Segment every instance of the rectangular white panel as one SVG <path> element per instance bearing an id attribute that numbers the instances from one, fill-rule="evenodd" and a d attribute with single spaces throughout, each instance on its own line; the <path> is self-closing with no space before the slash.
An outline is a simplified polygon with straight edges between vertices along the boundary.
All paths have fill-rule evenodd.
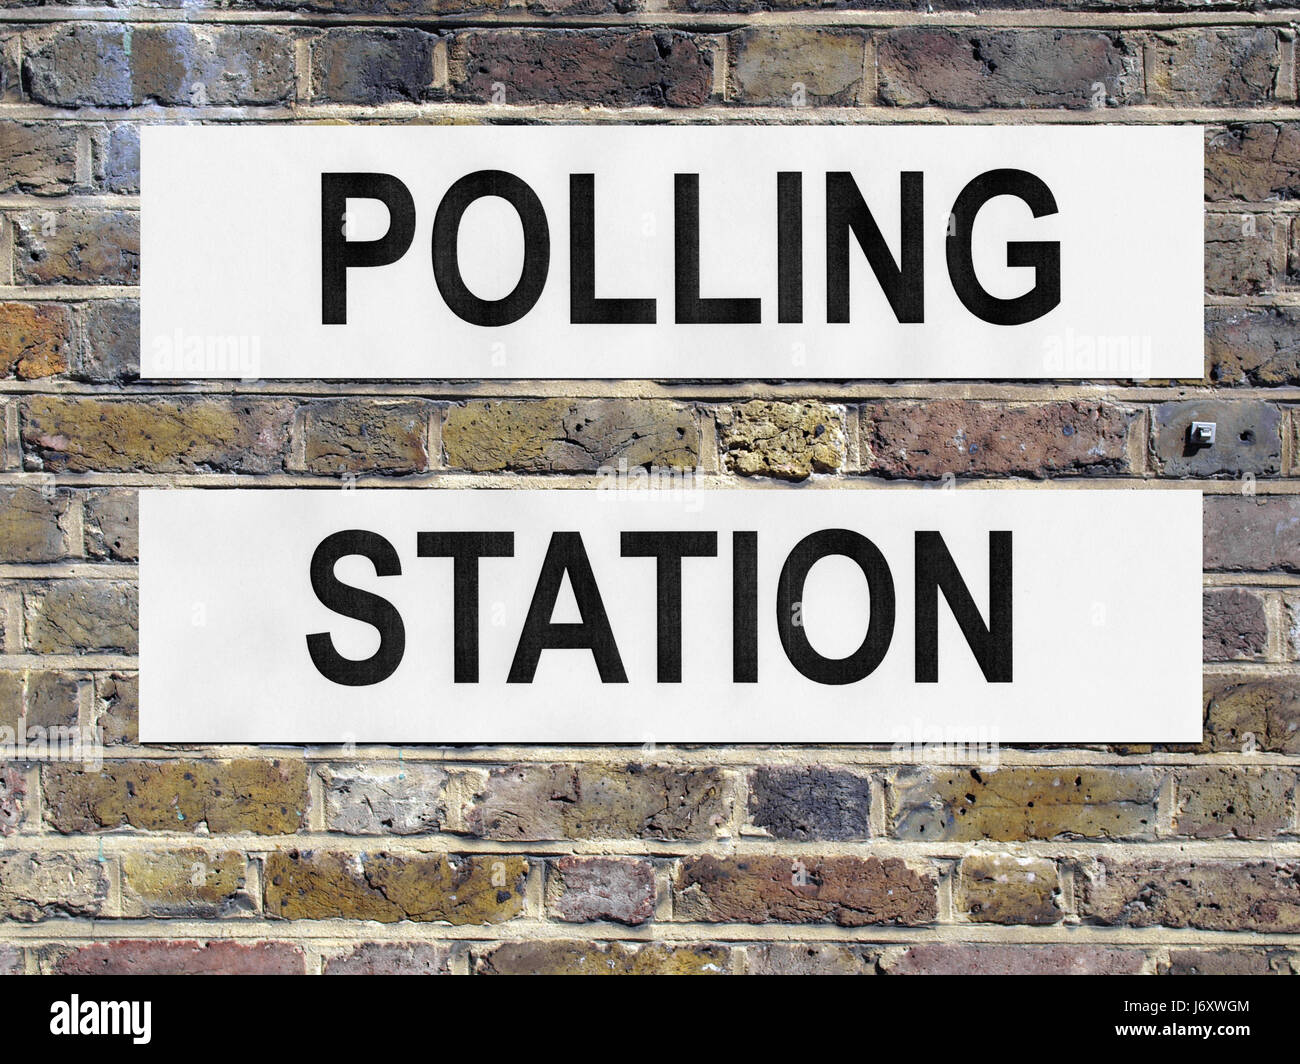
<path id="1" fill-rule="evenodd" d="M 448 379 L 1199 378 L 1203 371 L 1203 143 L 1197 126 L 760 126 L 315 127 L 146 126 L 142 131 L 142 373 L 145 378 Z M 780 173 L 799 177 L 782 197 Z M 326 321 L 328 302 L 346 321 Z M 620 307 L 589 300 L 641 300 Z M 876 249 L 875 272 L 862 245 Z"/>
<path id="2" fill-rule="evenodd" d="M 901 490 L 634 490 L 613 486 L 586 490 L 148 490 L 141 492 L 141 738 L 147 742 L 1091 742 L 1198 741 L 1201 734 L 1201 495 L 1195 491 L 905 489 Z M 494 551 L 477 562 L 478 595 L 455 597 L 452 556 L 436 556 L 433 533 L 495 533 Z M 677 582 L 673 565 L 644 555 L 647 539 L 637 533 L 669 533 L 658 542 L 690 547 Z M 918 643 L 933 646 L 937 682 L 928 682 Z M 673 588 L 680 588 L 680 643 L 673 637 Z M 745 564 L 745 533 L 755 533 L 754 567 Z M 672 682 L 674 647 L 680 647 L 680 682 Z M 956 617 L 962 602 L 971 628 L 965 635 Z M 932 625 L 920 604 L 937 603 Z M 456 683 L 458 625 L 462 680 Z"/>

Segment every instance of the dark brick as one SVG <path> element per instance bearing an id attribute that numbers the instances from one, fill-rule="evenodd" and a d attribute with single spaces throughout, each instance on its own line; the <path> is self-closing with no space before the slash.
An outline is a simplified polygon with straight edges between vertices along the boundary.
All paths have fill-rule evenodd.
<path id="1" fill-rule="evenodd" d="M 1116 34 L 1086 30 L 957 30 L 932 27 L 910 27 L 884 33 L 876 47 L 880 96 L 883 103 L 904 106 L 937 106 L 963 109 L 994 108 L 1087 108 L 1109 104 L 1134 102 L 1142 88 L 1141 50 Z M 1094 85 L 1104 85 L 1104 98 L 1098 99 Z"/>
<path id="2" fill-rule="evenodd" d="M 761 767 L 750 774 L 749 811 L 751 823 L 777 838 L 803 841 L 864 839 L 870 836 L 870 779 L 850 771 L 815 765 L 806 767 Z"/>
<path id="3" fill-rule="evenodd" d="M 1153 455 L 1158 471 L 1164 476 L 1193 477 L 1238 476 L 1247 473 L 1265 476 L 1278 474 L 1281 470 L 1282 413 L 1277 407 L 1267 403 L 1239 400 L 1223 401 L 1201 401 L 1162 403 L 1153 410 Z M 1213 422 L 1217 427 L 1215 444 L 1207 447 L 1191 444 L 1189 432 L 1192 422 Z"/>
<path id="4" fill-rule="evenodd" d="M 712 54 L 701 42 L 689 34 L 668 30 L 492 30 L 471 30 L 455 36 L 451 51 L 451 80 L 455 97 L 476 102 L 493 102 L 494 85 L 504 86 L 504 103 L 578 102 L 606 106 L 698 106 L 708 101 L 712 87 Z"/>
<path id="5" fill-rule="evenodd" d="M 1258 658 L 1266 654 L 1268 641 L 1268 629 L 1263 600 L 1256 593 L 1238 589 L 1207 591 L 1203 597 L 1203 659 L 1209 662 Z"/>
<path id="6" fill-rule="evenodd" d="M 376 104 L 398 101 L 418 101 L 430 94 L 433 77 L 433 54 L 438 35 L 412 29 L 330 29 L 312 40 L 312 98 L 317 102 Z"/>

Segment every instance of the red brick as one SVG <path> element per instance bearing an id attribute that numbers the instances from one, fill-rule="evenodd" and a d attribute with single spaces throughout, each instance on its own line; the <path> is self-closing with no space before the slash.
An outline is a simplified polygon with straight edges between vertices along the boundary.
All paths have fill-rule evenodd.
<path id="1" fill-rule="evenodd" d="M 127 940 L 91 944 L 74 948 L 65 953 L 58 951 L 52 965 L 52 972 L 62 975 L 305 975 L 305 955 L 299 946 L 283 942 L 262 942 L 250 943 L 226 940 L 208 942 Z"/>
<path id="2" fill-rule="evenodd" d="M 882 924 L 917 926 L 933 923 L 937 915 L 937 884 L 931 876 L 916 872 L 898 858 L 814 857 L 800 854 L 796 857 L 757 856 L 746 858 L 691 857 L 683 860 L 673 886 L 675 919 L 709 922 L 777 923 L 832 923 L 848 927 Z"/>

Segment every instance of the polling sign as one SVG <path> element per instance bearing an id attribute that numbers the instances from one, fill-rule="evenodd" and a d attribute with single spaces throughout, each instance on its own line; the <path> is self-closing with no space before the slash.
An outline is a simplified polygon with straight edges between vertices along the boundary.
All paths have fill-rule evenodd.
<path id="1" fill-rule="evenodd" d="M 140 735 L 143 742 L 1197 742 L 1201 731 L 1201 499 L 1199 491 L 1048 490 L 635 490 L 611 486 L 579 490 L 145 490 L 140 494 Z"/>
<path id="2" fill-rule="evenodd" d="M 1199 378 L 1202 373 L 1203 151 L 1200 127 L 1105 126 L 533 127 L 206 126 L 146 126 L 142 131 L 142 376 L 147 379 L 964 378 Z"/>

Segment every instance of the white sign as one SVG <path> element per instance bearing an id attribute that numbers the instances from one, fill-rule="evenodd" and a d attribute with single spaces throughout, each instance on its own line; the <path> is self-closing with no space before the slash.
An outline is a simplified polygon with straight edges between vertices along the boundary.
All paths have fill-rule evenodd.
<path id="1" fill-rule="evenodd" d="M 257 126 L 146 126 L 142 131 L 142 375 L 146 378 L 428 379 L 697 378 L 1199 378 L 1203 371 L 1203 134 L 1197 126 L 437 127 Z"/>
<path id="2" fill-rule="evenodd" d="M 900 490 L 627 490 L 613 477 L 607 490 L 149 490 L 141 492 L 141 739 L 146 742 L 1197 742 L 1201 735 L 1201 496 L 1194 491 L 906 489 Z"/>

